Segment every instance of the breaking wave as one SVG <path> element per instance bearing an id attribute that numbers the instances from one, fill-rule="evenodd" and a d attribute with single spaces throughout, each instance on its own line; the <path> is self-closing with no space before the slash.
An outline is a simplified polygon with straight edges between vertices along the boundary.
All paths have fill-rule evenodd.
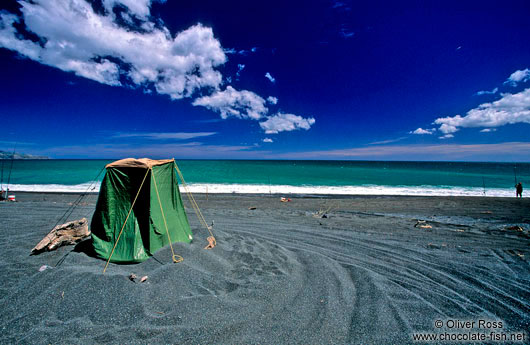
<path id="1" fill-rule="evenodd" d="M 313 195 L 399 195 L 422 196 L 477 196 L 500 197 L 513 197 L 515 193 L 513 189 L 499 188 L 486 189 L 475 187 L 435 186 L 430 185 L 420 186 L 391 186 L 373 185 L 351 186 L 308 186 L 277 185 L 249 184 L 203 184 L 197 183 L 188 185 L 190 191 L 194 193 L 205 193 L 218 194 L 222 193 L 249 194 L 290 194 Z M 18 191 L 23 192 L 52 192 L 73 193 L 90 192 L 97 193 L 100 187 L 100 183 L 95 184 L 88 182 L 82 184 L 72 185 L 50 184 L 12 184 L 9 189 L 14 192 Z M 183 193 L 184 191 L 182 184 L 180 188 Z"/>

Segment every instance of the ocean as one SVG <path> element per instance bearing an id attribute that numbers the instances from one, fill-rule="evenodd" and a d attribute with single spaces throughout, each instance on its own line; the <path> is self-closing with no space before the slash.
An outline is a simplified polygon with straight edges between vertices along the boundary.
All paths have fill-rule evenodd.
<path id="1" fill-rule="evenodd" d="M 211 193 L 307 194 L 311 195 L 336 194 L 375 195 L 452 195 L 513 197 L 515 193 L 515 177 L 525 185 L 530 187 L 530 163 L 425 162 L 363 161 L 315 161 L 263 160 L 176 160 L 192 192 Z M 4 189 L 9 178 L 9 190 L 14 191 L 57 192 L 85 192 L 94 180 L 96 188 L 92 191 L 97 192 L 104 173 L 104 166 L 111 161 L 107 160 L 18 160 L 10 161 L 6 159 L 3 163 L 3 175 L 2 184 Z"/>

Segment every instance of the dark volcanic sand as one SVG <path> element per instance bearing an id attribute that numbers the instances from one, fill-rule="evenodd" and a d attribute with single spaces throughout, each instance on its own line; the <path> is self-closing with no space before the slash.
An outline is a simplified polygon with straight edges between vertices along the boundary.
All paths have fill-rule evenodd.
<path id="1" fill-rule="evenodd" d="M 170 247 L 165 247 L 144 263 L 132 265 L 110 265 L 106 273 L 102 274 L 105 262 L 87 255 L 82 248 L 69 246 L 35 256 L 28 255 L 32 247 L 46 235 L 77 195 L 17 193 L 18 203 L 0 203 L 1 234 L 0 261 L 1 273 L 0 344 L 255 344 L 299 343 L 304 344 L 411 344 L 413 332 L 437 332 L 433 320 L 503 320 L 505 331 L 527 331 L 530 327 L 530 199 L 462 197 L 361 197 L 310 198 L 292 197 L 292 202 L 281 203 L 278 196 L 210 195 L 198 195 L 197 200 L 209 222 L 215 221 L 214 231 L 218 245 L 214 250 L 205 250 L 207 231 L 201 228 L 191 209 L 187 212 L 196 237 L 192 244 L 174 244 L 175 251 L 184 257 L 184 263 L 172 264 Z M 68 220 L 91 217 L 97 197 L 92 194 L 85 204 L 77 208 Z M 146 283 L 134 283 L 127 278 L 130 273 L 149 277 Z M 415 229 L 416 219 L 427 220 L 433 229 Z M 330 208 L 327 219 L 314 218 L 311 213 Z M 518 224 L 524 231 L 504 229 Z M 38 272 L 43 264 L 54 268 Z"/>

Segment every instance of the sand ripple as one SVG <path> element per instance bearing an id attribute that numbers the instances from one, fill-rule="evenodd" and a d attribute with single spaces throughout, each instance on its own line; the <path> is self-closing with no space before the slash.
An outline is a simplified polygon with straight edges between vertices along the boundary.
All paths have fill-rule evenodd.
<path id="1" fill-rule="evenodd" d="M 528 329 L 530 322 L 530 269 L 528 259 L 515 254 L 528 252 L 528 240 L 487 231 L 499 226 L 493 221 L 473 223 L 474 231 L 454 232 L 458 225 L 440 222 L 429 232 L 413 229 L 411 217 L 344 209 L 335 211 L 328 219 L 316 219 L 301 207 L 259 209 L 251 212 L 246 207 L 232 208 L 225 204 L 206 211 L 206 217 L 216 219 L 215 230 L 219 245 L 213 250 L 203 250 L 205 233 L 194 223 L 196 241 L 190 245 L 177 243 L 174 250 L 186 259 L 180 264 L 170 264 L 170 248 L 164 248 L 151 259 L 139 265 L 111 265 L 104 276 L 101 271 L 104 263 L 81 252 L 69 252 L 68 248 L 34 257 L 26 256 L 39 234 L 21 235 L 18 225 L 31 209 L 40 210 L 45 218 L 47 204 L 17 205 L 4 214 L 10 225 L 5 231 L 11 242 L 3 245 L 2 266 L 7 278 L 1 285 L 3 294 L 0 319 L 2 344 L 98 344 L 267 343 L 340 344 L 363 343 L 409 343 L 411 332 L 433 331 L 433 320 L 440 318 L 483 318 L 504 320 L 512 330 Z M 149 277 L 146 283 L 134 283 L 127 278 L 130 273 Z M 58 267 L 38 272 L 39 265 L 56 263 L 64 259 Z M 309 207 L 317 209 L 318 201 L 314 199 Z"/>

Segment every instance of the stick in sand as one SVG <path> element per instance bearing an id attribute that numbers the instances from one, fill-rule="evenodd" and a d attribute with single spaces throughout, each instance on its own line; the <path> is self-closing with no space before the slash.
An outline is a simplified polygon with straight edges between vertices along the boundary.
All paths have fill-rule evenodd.
<path id="1" fill-rule="evenodd" d="M 11 156 L 11 163 L 10 170 L 8 175 L 8 179 L 6 187 L 6 201 L 7 199 L 7 195 L 9 191 L 9 187 L 11 174 L 13 166 L 15 152 L 17 144 L 18 143 L 15 143 L 12 155 Z"/>
<path id="2" fill-rule="evenodd" d="M 0 190 L 3 191 L 3 186 L 4 170 L 4 163 L 5 159 L 3 157 L 2 160 L 1 175 L 0 182 L 1 180 Z"/>
<path id="3" fill-rule="evenodd" d="M 516 165 L 514 165 L 514 183 L 516 187 L 517 185 L 517 180 L 516 169 Z M 516 198 L 517 196 L 517 189 L 516 191 Z"/>

